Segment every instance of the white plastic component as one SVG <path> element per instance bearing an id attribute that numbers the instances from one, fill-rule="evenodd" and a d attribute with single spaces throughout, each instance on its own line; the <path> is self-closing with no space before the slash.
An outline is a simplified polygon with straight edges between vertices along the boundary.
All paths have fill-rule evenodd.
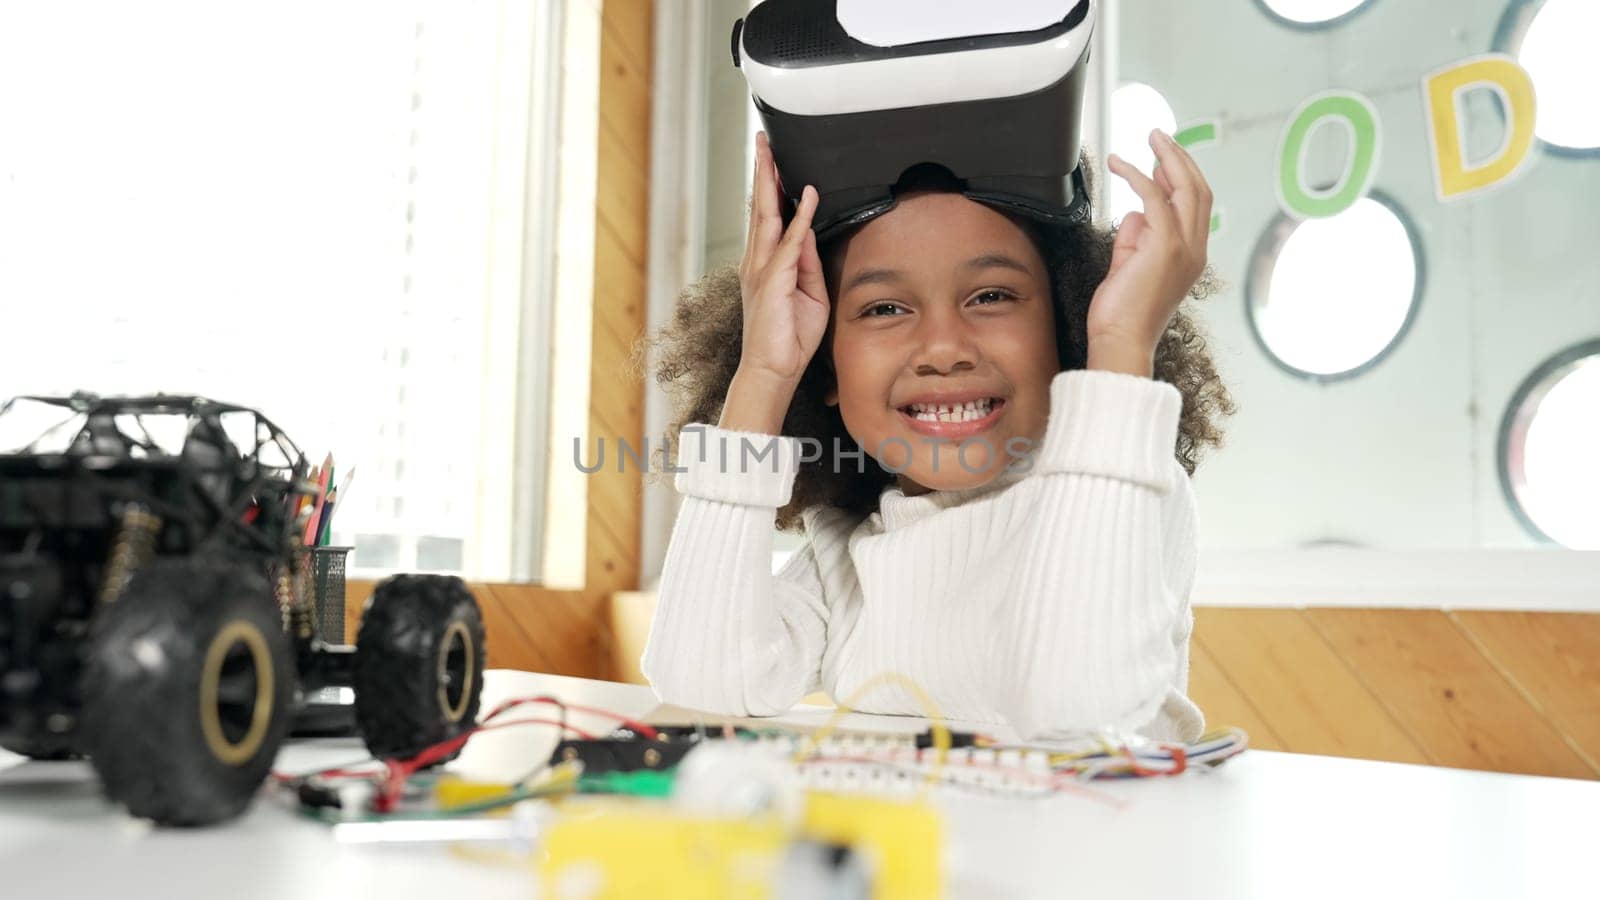
<path id="1" fill-rule="evenodd" d="M 757 749 L 746 748 L 741 742 L 728 743 L 711 741 L 692 749 L 679 764 L 673 787 L 673 802 L 685 811 L 715 816 L 746 816 L 767 811 L 776 812 L 784 821 L 797 822 L 803 810 L 801 786 L 794 769 L 783 761 Z"/>
<path id="2" fill-rule="evenodd" d="M 1064 19 L 1077 0 L 1011 0 L 1002 4 L 976 3 L 971 0 L 837 0 L 838 22 L 850 36 L 866 44 L 887 47 L 949 38 L 1039 30 Z"/>
<path id="3" fill-rule="evenodd" d="M 1091 0 L 1086 17 L 1078 26 L 1051 40 L 1030 44 L 935 54 L 914 55 L 878 60 L 813 67 L 785 68 L 762 65 L 741 48 L 741 66 L 754 95 L 777 110 L 794 115 L 834 115 L 1018 96 L 1045 88 L 1068 74 L 1085 53 L 1097 16 L 1097 0 Z M 992 11 L 996 4 L 974 4 L 977 8 Z"/>

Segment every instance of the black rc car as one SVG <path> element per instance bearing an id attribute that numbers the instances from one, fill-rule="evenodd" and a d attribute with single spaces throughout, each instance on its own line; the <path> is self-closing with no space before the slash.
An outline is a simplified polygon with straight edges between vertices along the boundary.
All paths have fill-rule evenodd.
<path id="1" fill-rule="evenodd" d="M 293 514 L 315 490 L 305 457 L 274 424 L 253 410 L 186 396 L 104 398 L 77 393 L 69 397 L 21 397 L 0 406 L 0 747 L 37 759 L 88 757 L 110 798 L 136 815 L 169 825 L 205 825 L 241 814 L 262 784 L 296 715 L 306 715 L 306 696 L 330 687 L 354 688 L 355 721 L 368 748 L 378 758 L 406 757 L 470 729 L 477 716 L 484 661 L 482 620 L 476 602 L 461 579 L 409 574 L 382 581 L 367 602 L 355 647 L 325 642 L 316 634 L 308 548 L 300 546 L 307 519 Z"/>

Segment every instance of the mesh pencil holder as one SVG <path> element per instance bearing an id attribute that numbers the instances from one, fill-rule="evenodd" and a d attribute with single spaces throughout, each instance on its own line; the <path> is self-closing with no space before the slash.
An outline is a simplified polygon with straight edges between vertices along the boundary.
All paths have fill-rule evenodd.
<path id="1" fill-rule="evenodd" d="M 352 546 L 319 546 L 302 551 L 309 551 L 311 566 L 311 593 L 313 601 L 316 634 L 324 643 L 340 645 L 347 643 L 345 636 L 345 596 L 347 559 Z"/>

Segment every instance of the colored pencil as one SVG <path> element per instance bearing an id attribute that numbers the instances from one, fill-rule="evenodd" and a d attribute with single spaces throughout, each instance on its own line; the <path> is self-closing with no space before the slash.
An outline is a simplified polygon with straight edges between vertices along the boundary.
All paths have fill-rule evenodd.
<path id="1" fill-rule="evenodd" d="M 333 462 L 331 451 L 326 458 L 318 480 L 318 491 L 314 506 L 303 536 L 303 543 L 308 546 L 315 546 L 314 542 L 317 536 L 316 528 L 320 521 L 323 507 L 327 497 Z"/>

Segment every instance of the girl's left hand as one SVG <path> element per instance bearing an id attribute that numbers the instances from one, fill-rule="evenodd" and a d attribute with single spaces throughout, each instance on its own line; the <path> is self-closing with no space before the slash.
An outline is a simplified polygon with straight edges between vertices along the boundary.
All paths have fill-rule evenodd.
<path id="1" fill-rule="evenodd" d="M 1122 221 L 1115 240 L 1108 274 L 1093 296 L 1087 317 L 1088 367 L 1152 377 L 1155 350 L 1176 309 L 1205 270 L 1213 197 L 1209 186 L 1194 159 L 1167 134 L 1156 129 L 1149 139 L 1159 161 L 1153 180 L 1113 153 L 1107 158 L 1110 171 L 1125 180 L 1142 199 L 1145 211 L 1129 213 Z"/>

